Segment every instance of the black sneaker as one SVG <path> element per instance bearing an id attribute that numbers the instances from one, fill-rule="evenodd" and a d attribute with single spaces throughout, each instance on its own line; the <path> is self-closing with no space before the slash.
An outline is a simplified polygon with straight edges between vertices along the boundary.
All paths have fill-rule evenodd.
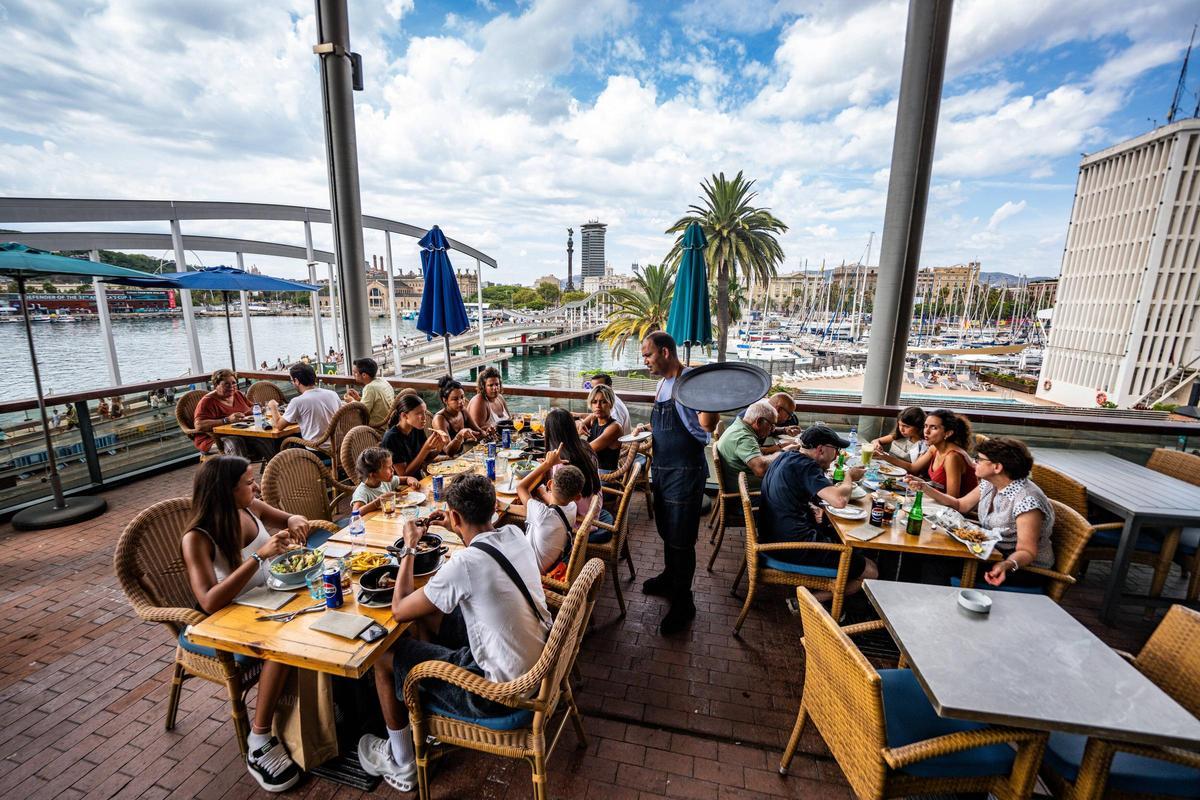
<path id="1" fill-rule="evenodd" d="M 691 600 L 673 602 L 660 624 L 659 629 L 661 635 L 668 636 L 680 633 L 687 629 L 696 615 L 696 607 Z"/>
<path id="2" fill-rule="evenodd" d="M 654 577 L 648 579 L 643 583 L 642 590 L 644 594 L 654 596 L 667 597 L 670 593 L 670 578 L 665 572 Z"/>
<path id="3" fill-rule="evenodd" d="M 262 747 L 251 752 L 247 760 L 248 771 L 266 792 L 282 792 L 294 786 L 301 777 L 301 770 L 292 760 L 284 745 L 273 735 Z"/>

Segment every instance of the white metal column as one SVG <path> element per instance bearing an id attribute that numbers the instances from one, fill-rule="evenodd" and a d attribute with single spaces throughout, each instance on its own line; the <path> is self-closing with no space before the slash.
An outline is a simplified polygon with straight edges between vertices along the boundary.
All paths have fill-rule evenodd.
<path id="1" fill-rule="evenodd" d="M 188 342 L 191 370 L 194 375 L 203 375 L 203 367 L 190 291 L 180 289 L 180 297 L 186 334 L 188 338 Z M 172 219 L 170 223 L 171 233 L 176 265 L 176 273 L 187 272 L 180 224 L 178 219 Z"/>
<path id="2" fill-rule="evenodd" d="M 335 272 L 333 263 L 326 263 L 329 279 L 329 293 L 331 312 L 331 319 L 333 326 L 335 340 L 333 345 L 336 352 L 342 350 L 341 330 L 338 320 L 338 304 L 337 295 L 335 292 Z"/>
<path id="3" fill-rule="evenodd" d="M 101 329 L 105 357 L 109 380 L 111 386 L 120 386 L 121 382 L 110 315 L 104 282 L 97 278 L 93 278 L 93 286 Z M 90 260 L 94 262 L 100 262 L 99 250 L 93 249 L 90 253 Z"/>
<path id="4" fill-rule="evenodd" d="M 309 295 L 313 321 L 316 352 L 316 357 L 315 361 L 319 362 L 324 351 L 323 334 L 319 303 L 320 297 L 319 292 L 311 292 Z M 316 263 L 314 259 L 314 250 L 312 241 L 311 224 L 307 218 L 304 222 L 305 241 L 309 283 L 315 285 L 317 280 L 315 271 Z"/>
<path id="5" fill-rule="evenodd" d="M 398 378 L 401 374 L 401 363 L 399 342 L 398 321 L 395 303 L 395 286 L 393 260 L 389 231 L 385 231 L 385 257 L 387 273 L 387 296 L 392 344 L 392 356 L 394 363 L 392 374 Z"/>
<path id="6" fill-rule="evenodd" d="M 479 335 L 480 357 L 486 357 L 485 331 L 482 286 L 482 279 L 481 264 L 480 260 L 476 258 L 477 289 L 478 311 Z"/>
<path id="7" fill-rule="evenodd" d="M 255 353 L 249 308 L 249 301 L 248 292 L 242 290 L 240 294 L 246 353 L 251 369 L 258 369 L 258 363 Z M 242 252 L 236 253 L 237 268 L 244 271 L 244 261 Z"/>

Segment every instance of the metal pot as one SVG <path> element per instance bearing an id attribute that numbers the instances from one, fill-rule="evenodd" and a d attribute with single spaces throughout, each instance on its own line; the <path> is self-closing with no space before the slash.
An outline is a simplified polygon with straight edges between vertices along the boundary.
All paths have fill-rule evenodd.
<path id="1" fill-rule="evenodd" d="M 380 578 L 390 575 L 393 579 L 397 576 L 399 568 L 397 564 L 386 564 L 368 570 L 361 575 L 359 580 L 360 594 L 365 601 L 370 602 L 387 599 L 393 592 L 393 586 L 379 587 Z"/>
<path id="2" fill-rule="evenodd" d="M 414 574 L 422 574 L 431 572 L 438 567 L 443 555 L 448 551 L 448 547 L 444 544 L 441 536 L 434 533 L 425 533 L 419 541 L 419 545 L 427 545 L 429 549 L 411 556 L 414 560 L 413 568 Z M 387 550 L 396 556 L 400 548 L 404 547 L 404 541 L 401 537 Z"/>

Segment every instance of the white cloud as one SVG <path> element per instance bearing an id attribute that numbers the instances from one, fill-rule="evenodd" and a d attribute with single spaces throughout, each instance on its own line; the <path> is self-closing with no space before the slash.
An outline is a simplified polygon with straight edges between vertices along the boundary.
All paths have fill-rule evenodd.
<path id="1" fill-rule="evenodd" d="M 992 232 L 1004 221 L 1013 217 L 1022 212 L 1026 206 L 1026 201 L 1022 200 L 1015 203 L 1011 201 L 1007 201 L 993 212 L 987 224 L 987 229 Z"/>

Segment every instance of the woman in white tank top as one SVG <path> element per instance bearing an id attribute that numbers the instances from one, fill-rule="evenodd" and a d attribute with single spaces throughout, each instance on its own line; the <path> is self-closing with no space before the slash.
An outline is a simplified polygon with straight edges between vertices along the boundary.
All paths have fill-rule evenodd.
<path id="1" fill-rule="evenodd" d="M 479 373 L 477 384 L 478 391 L 468 405 L 467 412 L 478 428 L 486 432 L 494 430 L 499 423 L 511 417 L 502 393 L 502 381 L 499 371 L 494 367 L 487 367 Z"/>
<path id="2" fill-rule="evenodd" d="M 190 585 L 200 608 L 209 615 L 225 607 L 249 589 L 266 583 L 262 563 L 292 546 L 305 544 L 309 530 L 308 519 L 278 510 L 258 499 L 254 468 L 248 460 L 235 456 L 219 456 L 202 464 L 195 478 L 192 502 L 192 517 L 180 543 Z M 247 770 L 265 790 L 279 792 L 291 787 L 300 779 L 300 771 L 278 739 L 270 734 L 275 707 L 290 668 L 278 662 L 264 661 L 260 675 L 257 705 L 248 742 Z M 180 644 L 189 649 L 194 646 L 186 642 L 186 630 Z M 272 536 L 267 525 L 281 529 Z"/>

